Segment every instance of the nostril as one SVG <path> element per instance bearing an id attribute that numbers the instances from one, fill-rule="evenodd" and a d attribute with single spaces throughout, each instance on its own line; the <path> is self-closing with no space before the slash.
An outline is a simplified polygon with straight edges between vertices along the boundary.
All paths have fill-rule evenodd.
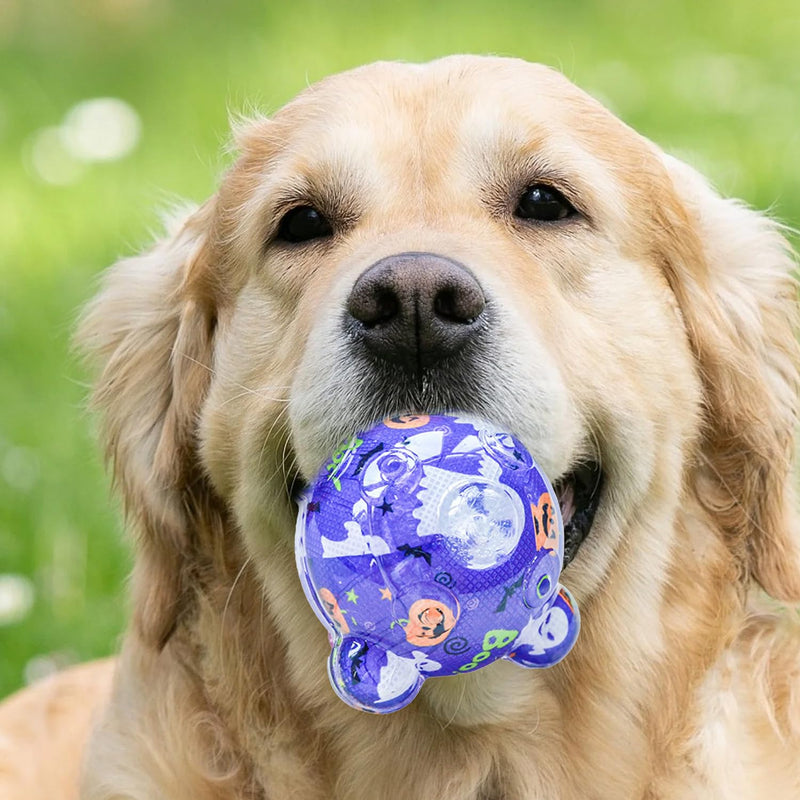
<path id="1" fill-rule="evenodd" d="M 374 312 L 369 319 L 362 322 L 369 327 L 374 326 L 389 322 L 397 316 L 400 310 L 400 303 L 396 294 L 390 289 L 379 289 L 375 294 Z"/>
<path id="2" fill-rule="evenodd" d="M 456 294 L 453 288 L 447 288 L 438 292 L 434 299 L 434 310 L 436 315 L 449 321 L 460 321 L 457 311 Z"/>
<path id="3" fill-rule="evenodd" d="M 436 316 L 447 322 L 459 324 L 472 324 L 483 312 L 485 308 L 485 299 L 483 294 L 475 284 L 474 288 L 468 285 L 450 286 L 443 287 L 436 293 L 433 303 L 433 309 Z"/>
<path id="4" fill-rule="evenodd" d="M 354 318 L 363 324 L 368 329 L 387 323 L 394 319 L 400 312 L 400 301 L 393 288 L 382 285 L 361 286 L 359 291 L 353 292 L 348 303 L 348 313 Z"/>

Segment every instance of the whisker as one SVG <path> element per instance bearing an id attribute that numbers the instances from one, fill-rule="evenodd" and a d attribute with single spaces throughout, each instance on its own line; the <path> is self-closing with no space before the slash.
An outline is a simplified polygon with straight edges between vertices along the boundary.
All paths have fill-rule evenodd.
<path id="1" fill-rule="evenodd" d="M 224 632 L 225 620 L 226 615 L 229 605 L 238 582 L 252 559 L 252 556 L 248 556 L 242 565 L 235 578 L 231 586 L 226 599 L 221 617 L 220 630 L 222 634 Z"/>
<path id="2" fill-rule="evenodd" d="M 254 394 L 260 398 L 279 403 L 284 403 L 288 404 L 290 402 L 288 398 L 275 397 L 262 394 L 260 390 L 255 390 L 244 387 L 239 384 L 233 384 L 244 390 L 239 393 L 228 398 L 222 403 L 220 407 L 223 407 L 229 403 L 239 399 L 244 396 Z"/>
<path id="3" fill-rule="evenodd" d="M 456 703 L 452 714 L 448 720 L 441 727 L 442 731 L 446 730 L 454 721 L 464 701 L 466 692 L 466 682 L 461 682 L 461 689 L 459 697 Z"/>
<path id="4" fill-rule="evenodd" d="M 284 485 L 286 489 L 287 496 L 290 502 L 294 502 L 294 497 L 291 496 L 291 490 L 290 473 L 296 472 L 298 464 L 296 454 L 292 453 L 292 457 L 287 468 L 284 471 Z M 287 438 L 287 445 L 289 440 Z"/>
<path id="5" fill-rule="evenodd" d="M 283 446 L 281 450 L 281 457 L 274 471 L 267 480 L 272 481 L 277 475 L 281 475 L 283 485 L 286 487 L 287 494 L 291 494 L 288 486 L 289 476 L 285 470 L 286 464 L 286 451 L 291 443 L 289 435 L 289 427 L 287 419 L 282 426 L 281 435 L 283 439 Z M 293 499 L 290 495 L 289 500 Z M 292 457 L 294 462 L 294 453 Z"/>
<path id="6" fill-rule="evenodd" d="M 184 358 L 208 371 L 210 375 L 218 378 L 242 390 L 242 394 L 236 396 L 225 401 L 226 403 L 233 399 L 237 399 L 245 394 L 253 394 L 260 398 L 277 402 L 288 403 L 290 399 L 283 397 L 273 397 L 264 393 L 268 391 L 287 391 L 292 387 L 289 385 L 272 385 L 258 389 L 253 389 L 233 380 L 221 378 L 218 372 L 212 367 L 185 353 L 174 352 L 174 355 Z"/>
<path id="7" fill-rule="evenodd" d="M 258 464 L 259 469 L 261 468 L 268 445 L 273 441 L 273 434 L 276 430 L 276 426 L 278 426 L 276 436 L 280 438 L 288 433 L 289 420 L 285 413 L 286 408 L 284 405 L 279 411 L 272 423 L 269 430 L 265 436 L 263 442 L 259 455 Z M 269 476 L 268 481 L 275 477 L 275 473 Z"/>

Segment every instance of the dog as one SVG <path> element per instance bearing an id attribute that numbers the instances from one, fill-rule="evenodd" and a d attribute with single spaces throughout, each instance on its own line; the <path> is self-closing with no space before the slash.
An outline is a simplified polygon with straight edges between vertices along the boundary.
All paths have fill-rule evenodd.
<path id="1" fill-rule="evenodd" d="M 66 673 L 9 701 L 0 716 L 4 797 L 70 797 L 84 735 L 81 799 L 236 798 L 503 800 L 798 798 L 800 794 L 800 633 L 791 604 L 800 600 L 800 537 L 793 485 L 794 435 L 798 404 L 797 302 L 791 251 L 778 225 L 740 203 L 719 197 L 695 170 L 662 152 L 556 71 L 514 59 L 457 55 L 422 65 L 382 62 L 324 79 L 269 118 L 242 123 L 234 133 L 239 156 L 210 200 L 184 214 L 152 250 L 114 265 L 82 318 L 78 340 L 98 369 L 93 402 L 102 422 L 100 435 L 136 539 L 131 624 L 117 660 Z M 328 685 L 326 635 L 304 597 L 294 562 L 295 494 L 349 437 L 383 417 L 460 411 L 486 418 L 519 437 L 554 482 L 566 528 L 564 581 L 581 607 L 582 629 L 573 652 L 553 668 L 528 672 L 504 661 L 455 677 L 429 680 L 411 706 L 393 714 L 368 715 L 341 704 Z M 73 725 L 61 750 L 52 732 L 66 730 Z"/>

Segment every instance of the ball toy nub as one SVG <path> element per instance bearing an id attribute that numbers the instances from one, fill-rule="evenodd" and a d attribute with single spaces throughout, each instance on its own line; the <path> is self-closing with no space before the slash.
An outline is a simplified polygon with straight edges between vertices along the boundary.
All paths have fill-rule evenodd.
<path id="1" fill-rule="evenodd" d="M 549 667 L 565 656 L 576 640 L 580 620 L 574 599 L 558 582 L 563 560 L 563 531 L 558 500 L 549 482 L 521 442 L 485 421 L 460 416 L 407 415 L 388 419 L 342 444 L 299 500 L 296 551 L 298 569 L 307 598 L 329 633 L 332 649 L 327 667 L 334 691 L 346 703 L 361 710 L 384 713 L 398 710 L 412 701 L 427 677 L 466 674 L 503 657 L 525 667 Z"/>

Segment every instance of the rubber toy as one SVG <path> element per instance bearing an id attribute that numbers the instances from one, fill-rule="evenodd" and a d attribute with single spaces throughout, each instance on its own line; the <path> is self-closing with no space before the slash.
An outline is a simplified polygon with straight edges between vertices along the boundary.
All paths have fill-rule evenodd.
<path id="1" fill-rule="evenodd" d="M 580 627 L 576 602 L 558 581 L 563 559 L 563 531 L 557 498 L 549 482 L 525 448 L 513 435 L 471 417 L 407 415 L 387 419 L 341 445 L 300 499 L 296 539 L 297 567 L 309 602 L 328 631 L 332 648 L 327 667 L 334 691 L 346 704 L 368 712 L 394 712 L 412 701 L 428 677 L 464 675 L 504 657 L 524 667 L 549 667 L 563 658 L 574 644 Z"/>

